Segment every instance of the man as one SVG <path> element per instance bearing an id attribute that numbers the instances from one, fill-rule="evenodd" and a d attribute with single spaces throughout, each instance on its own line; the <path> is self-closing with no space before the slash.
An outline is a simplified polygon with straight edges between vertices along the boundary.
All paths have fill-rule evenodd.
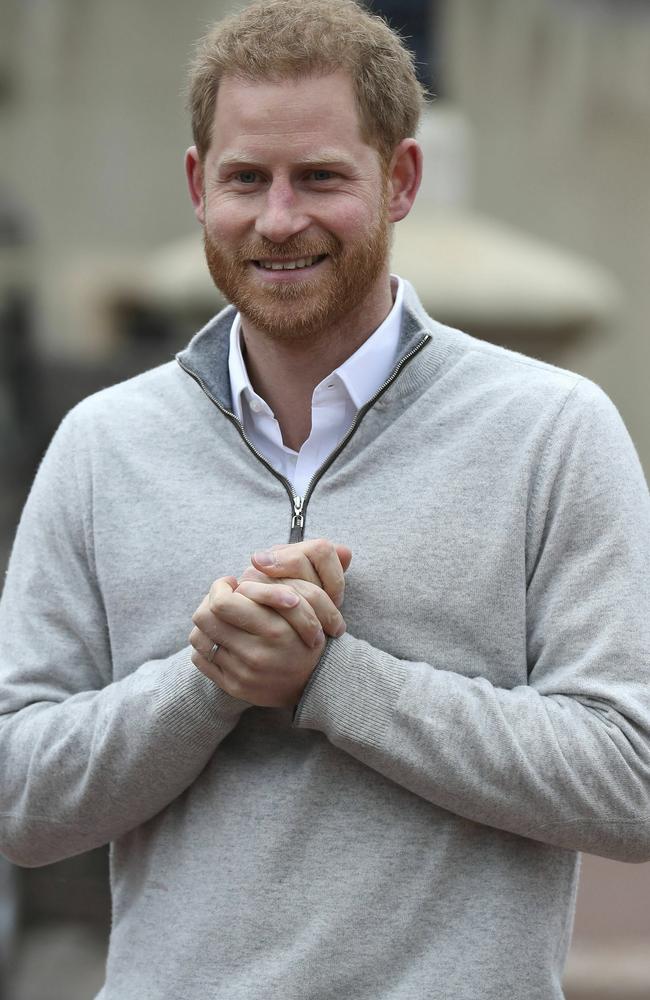
<path id="1" fill-rule="evenodd" d="M 37 866 L 112 840 L 113 926 L 103 1000 L 177 1000 L 344 997 L 359 1000 L 557 1000 L 570 933 L 580 849 L 631 862 L 650 859 L 650 696 L 649 692 L 650 500 L 637 457 L 614 407 L 597 387 L 577 376 L 476 341 L 427 317 L 409 284 L 389 275 L 390 230 L 413 206 L 422 167 L 415 133 L 421 97 L 409 57 L 393 33 L 349 0 L 264 0 L 214 28 L 198 51 L 190 86 L 195 146 L 186 154 L 189 185 L 213 278 L 233 302 L 171 363 L 85 401 L 65 419 L 43 461 L 18 531 L 2 605 L 1 848 L 16 862 Z"/>

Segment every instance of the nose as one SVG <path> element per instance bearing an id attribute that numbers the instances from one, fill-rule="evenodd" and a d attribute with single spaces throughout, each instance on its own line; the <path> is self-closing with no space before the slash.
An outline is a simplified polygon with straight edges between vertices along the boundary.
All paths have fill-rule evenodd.
<path id="1" fill-rule="evenodd" d="M 301 200 L 299 195 L 292 187 L 289 181 L 284 179 L 273 180 L 268 188 L 262 208 L 256 220 L 255 229 L 258 234 L 275 243 L 282 243 L 306 229 L 309 225 L 310 221 L 301 205 Z"/>

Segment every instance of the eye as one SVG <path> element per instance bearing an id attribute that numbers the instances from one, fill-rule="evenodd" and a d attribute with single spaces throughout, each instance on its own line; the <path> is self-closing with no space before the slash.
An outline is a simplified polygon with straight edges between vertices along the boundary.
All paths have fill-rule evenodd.
<path id="1" fill-rule="evenodd" d="M 328 170 L 322 169 L 319 169 L 311 171 L 311 175 L 315 180 L 320 181 L 325 181 L 331 179 L 335 176 L 333 172 Z"/>
<path id="2" fill-rule="evenodd" d="M 256 183 L 258 179 L 258 174 L 254 171 L 247 170 L 245 171 L 240 171 L 235 175 L 235 179 L 244 184 L 248 185 Z"/>

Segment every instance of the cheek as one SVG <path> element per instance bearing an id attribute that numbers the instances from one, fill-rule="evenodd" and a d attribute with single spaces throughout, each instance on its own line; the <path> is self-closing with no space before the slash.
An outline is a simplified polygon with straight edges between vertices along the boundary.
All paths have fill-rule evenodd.
<path id="1" fill-rule="evenodd" d="M 255 214 L 253 206 L 249 204 L 244 204 L 240 201 L 213 203 L 208 205 L 206 215 L 206 225 L 211 235 L 224 239 L 230 239 L 244 232 L 254 224 Z"/>
<path id="2" fill-rule="evenodd" d="M 377 220 L 377 209 L 375 205 L 371 207 L 355 199 L 349 199 L 346 203 L 337 206 L 315 216 L 315 222 L 333 233 L 344 241 L 354 240 L 365 236 L 371 228 L 375 227 Z"/>

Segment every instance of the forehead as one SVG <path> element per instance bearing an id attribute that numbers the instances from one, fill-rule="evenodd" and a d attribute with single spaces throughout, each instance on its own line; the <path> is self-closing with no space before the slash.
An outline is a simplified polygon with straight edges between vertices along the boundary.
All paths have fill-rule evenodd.
<path id="1" fill-rule="evenodd" d="M 354 156 L 371 149 L 362 137 L 360 119 L 352 82 L 346 73 L 339 72 L 323 76 L 313 76 L 277 81 L 253 81 L 227 76 L 221 81 L 217 96 L 213 127 L 211 153 L 218 159 L 234 150 L 256 156 L 269 152 L 284 150 L 301 155 L 316 155 L 320 147 L 337 148 Z"/>

